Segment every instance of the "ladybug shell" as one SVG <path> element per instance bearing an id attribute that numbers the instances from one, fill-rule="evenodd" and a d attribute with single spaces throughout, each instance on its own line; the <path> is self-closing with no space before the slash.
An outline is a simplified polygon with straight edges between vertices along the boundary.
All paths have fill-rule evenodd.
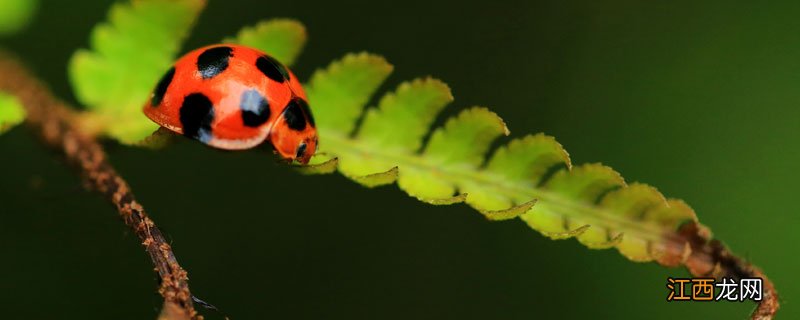
<path id="1" fill-rule="evenodd" d="M 256 49 L 237 45 L 215 45 L 191 51 L 182 57 L 169 69 L 158 83 L 144 109 L 146 116 L 163 127 L 217 148 L 231 150 L 250 149 L 268 140 L 282 157 L 306 163 L 316 149 L 317 139 L 315 124 L 302 87 L 295 75 L 275 59 Z"/>

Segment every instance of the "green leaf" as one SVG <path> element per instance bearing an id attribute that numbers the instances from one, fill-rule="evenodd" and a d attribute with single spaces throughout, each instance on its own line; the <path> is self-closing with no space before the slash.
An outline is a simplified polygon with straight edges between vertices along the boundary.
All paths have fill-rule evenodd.
<path id="1" fill-rule="evenodd" d="M 686 221 L 697 221 L 694 212 L 680 200 L 666 199 L 655 188 L 639 183 L 627 184 L 616 171 L 600 164 L 589 164 L 573 167 L 568 154 L 554 138 L 539 133 L 514 139 L 490 152 L 495 139 L 510 134 L 503 120 L 496 114 L 483 107 L 468 108 L 446 121 L 442 127 L 430 130 L 431 125 L 439 112 L 454 99 L 444 82 L 430 78 L 418 79 L 400 84 L 397 89 L 383 96 L 376 107 L 364 109 L 366 104 L 391 71 L 391 66 L 380 57 L 363 53 L 348 55 L 313 75 L 307 89 L 316 118 L 321 147 L 311 162 L 327 168 L 315 173 L 330 172 L 337 163 L 339 172 L 360 184 L 371 187 L 397 182 L 400 188 L 410 195 L 429 203 L 438 205 L 465 202 L 491 220 L 503 220 L 519 217 L 534 229 L 553 239 L 576 238 L 588 247 L 596 249 L 616 247 L 624 256 L 634 261 L 656 260 L 665 265 L 675 265 L 685 262 L 687 242 L 675 243 L 679 239 L 678 228 Z"/>
<path id="2" fill-rule="evenodd" d="M 280 61 L 287 66 L 291 66 L 295 61 L 305 44 L 307 37 L 306 30 L 302 23 L 291 19 L 272 19 L 262 21 L 251 27 L 246 27 L 240 30 L 235 38 L 226 38 L 223 42 L 230 43 L 235 43 L 259 49 Z"/>
<path id="3" fill-rule="evenodd" d="M 420 158 L 425 159 L 434 167 L 456 167 L 465 170 L 476 170 L 483 161 L 483 155 L 487 150 L 491 142 L 499 136 L 509 133 L 504 123 L 497 115 L 485 108 L 476 107 L 462 112 L 457 116 L 448 120 L 444 127 L 434 131 L 429 142 Z M 400 176 L 399 186 L 411 195 L 421 199 L 441 199 L 449 197 L 456 193 L 458 186 L 452 183 L 433 178 L 430 171 L 425 168 L 407 167 Z M 466 201 L 472 204 L 477 204 L 476 208 L 493 210 L 498 209 L 504 209 L 511 206 L 502 206 L 480 205 L 482 199 L 486 203 L 493 200 L 476 196 L 484 193 L 474 184 L 468 183 L 463 185 L 462 192 L 472 194 Z"/>
<path id="4" fill-rule="evenodd" d="M 0 0 L 0 35 L 6 35 L 16 33 L 28 25 L 35 12 L 38 7 L 38 0 Z"/>
<path id="5" fill-rule="evenodd" d="M 338 158 L 333 158 L 323 161 L 318 161 L 312 164 L 304 165 L 296 165 L 294 166 L 300 173 L 309 175 L 318 174 L 326 174 L 335 172 L 337 168 L 338 164 Z M 321 159 L 317 156 L 317 160 Z"/>
<path id="6" fill-rule="evenodd" d="M 4 133 L 12 127 L 20 123 L 24 120 L 26 115 L 25 110 L 17 98 L 8 94 L 0 92 L 0 134 Z"/>
<path id="7" fill-rule="evenodd" d="M 453 98 L 447 85 L 437 79 L 427 78 L 401 84 L 395 92 L 387 94 L 380 101 L 378 107 L 369 109 L 366 114 L 366 118 L 357 135 L 359 139 L 369 140 L 375 144 L 379 144 L 385 147 L 411 152 L 417 151 L 421 145 L 421 140 L 426 133 L 436 116 Z M 402 135 L 396 134 L 397 130 L 404 131 Z"/>
<path id="8" fill-rule="evenodd" d="M 363 53 L 358 54 L 348 54 L 341 60 L 333 62 L 327 69 L 314 73 L 311 78 L 310 85 L 305 88 L 310 104 L 314 106 L 314 115 L 320 128 L 337 128 L 329 134 L 337 134 L 345 137 L 351 133 L 364 106 L 383 81 L 387 78 L 393 68 L 386 60 L 379 56 Z"/>
<path id="9" fill-rule="evenodd" d="M 90 40 L 90 49 L 78 49 L 69 63 L 69 76 L 77 99 L 92 112 L 88 121 L 100 131 L 127 144 L 132 144 L 146 137 L 159 127 L 144 116 L 141 110 L 154 85 L 173 62 L 183 41 L 205 4 L 205 0 L 140 0 L 113 4 L 110 10 L 107 21 L 99 24 L 93 29 Z"/>

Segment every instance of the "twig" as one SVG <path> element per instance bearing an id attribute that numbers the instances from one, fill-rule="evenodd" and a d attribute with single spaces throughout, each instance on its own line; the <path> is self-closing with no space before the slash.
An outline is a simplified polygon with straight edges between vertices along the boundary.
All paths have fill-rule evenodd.
<path id="1" fill-rule="evenodd" d="M 780 306 L 778 293 L 770 279 L 766 277 L 762 270 L 749 262 L 734 254 L 719 240 L 711 239 L 711 235 L 707 228 L 696 222 L 692 222 L 683 225 L 680 230 L 681 241 L 686 244 L 682 254 L 684 258 L 683 263 L 692 275 L 702 277 L 710 276 L 716 278 L 728 277 L 737 279 L 752 278 L 761 278 L 763 282 L 763 297 L 751 315 L 751 320 L 768 320 L 773 319 Z"/>
<path id="2" fill-rule="evenodd" d="M 91 137 L 81 132 L 76 124 L 74 110 L 53 96 L 47 87 L 31 74 L 15 59 L 0 51 L 0 91 L 6 91 L 16 96 L 24 106 L 28 114 L 26 122 L 38 132 L 46 144 L 57 149 L 65 155 L 69 162 L 78 168 L 90 187 L 100 192 L 113 203 L 126 225 L 132 228 L 141 241 L 151 259 L 160 278 L 159 293 L 164 297 L 164 308 L 167 312 L 162 313 L 160 319 L 180 319 L 201 318 L 194 309 L 191 292 L 189 291 L 187 274 L 178 263 L 170 246 L 154 223 L 145 212 L 141 204 L 136 201 L 127 183 L 114 169 L 108 161 L 101 145 Z"/>

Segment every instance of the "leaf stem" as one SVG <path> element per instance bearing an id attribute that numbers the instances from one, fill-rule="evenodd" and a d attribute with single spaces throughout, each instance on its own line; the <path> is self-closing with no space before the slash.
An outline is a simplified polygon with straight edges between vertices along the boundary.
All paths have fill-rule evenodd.
<path id="1" fill-rule="evenodd" d="M 0 89 L 16 96 L 24 106 L 28 114 L 26 122 L 39 133 L 44 143 L 58 150 L 78 169 L 91 188 L 104 195 L 116 208 L 126 225 L 130 227 L 139 238 L 150 257 L 159 276 L 160 282 L 159 292 L 164 299 L 164 309 L 169 311 L 167 320 L 200 318 L 193 306 L 191 294 L 189 290 L 187 274 L 179 264 L 170 246 L 159 229 L 146 213 L 141 204 L 136 201 L 128 184 L 115 170 L 108 161 L 101 145 L 94 139 L 80 130 L 74 110 L 53 96 L 49 89 L 16 60 L 4 52 L 0 52 Z M 162 313 L 162 318 L 168 313 Z"/>

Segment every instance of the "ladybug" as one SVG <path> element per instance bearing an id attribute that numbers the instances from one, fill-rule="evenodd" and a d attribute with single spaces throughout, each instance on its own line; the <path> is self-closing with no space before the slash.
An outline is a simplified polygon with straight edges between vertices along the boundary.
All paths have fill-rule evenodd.
<path id="1" fill-rule="evenodd" d="M 274 58 L 258 50 L 245 46 L 224 44 L 209 46 L 192 51 L 180 58 L 161 78 L 144 107 L 145 115 L 159 125 L 174 132 L 197 140 L 212 147 L 229 150 L 239 150 L 253 148 L 267 141 L 282 158 L 306 164 L 317 149 L 318 139 L 314 120 L 301 84 L 293 73 Z"/>

